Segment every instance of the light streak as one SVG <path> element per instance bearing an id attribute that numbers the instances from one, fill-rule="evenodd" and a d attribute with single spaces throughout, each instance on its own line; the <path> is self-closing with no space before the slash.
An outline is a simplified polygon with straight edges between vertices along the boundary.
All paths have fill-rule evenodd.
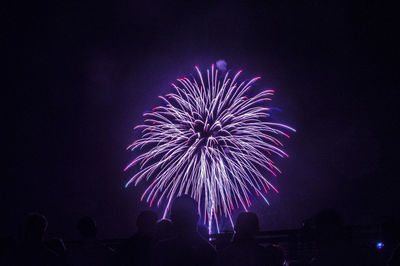
<path id="1" fill-rule="evenodd" d="M 142 195 L 141 200 L 145 199 L 152 205 L 155 200 L 159 207 L 165 200 L 164 219 L 167 214 L 173 199 L 186 193 L 197 200 L 199 213 L 208 224 L 210 233 L 213 221 L 218 226 L 218 217 L 223 215 L 232 221 L 232 209 L 241 207 L 246 211 L 251 206 L 250 195 L 254 193 L 269 204 L 266 195 L 269 189 L 279 192 L 268 180 L 264 170 L 275 176 L 281 172 L 272 160 L 273 154 L 283 157 L 289 157 L 282 149 L 283 144 L 277 138 L 281 136 L 290 137 L 285 131 L 296 131 L 289 126 L 271 121 L 269 112 L 275 108 L 265 106 L 275 91 L 265 90 L 252 97 L 245 95 L 260 77 L 254 78 L 248 81 L 238 81 L 241 70 L 231 77 L 228 72 L 222 76 L 213 64 L 204 76 L 196 65 L 197 77 L 177 79 L 177 83 L 171 83 L 176 91 L 160 97 L 166 105 L 153 108 L 151 112 L 144 113 L 144 124 L 134 127 L 141 130 L 142 137 L 131 144 L 128 148 L 132 150 L 140 149 L 140 154 L 126 167 L 125 171 L 134 166 L 139 166 L 133 177 L 127 182 L 126 186 L 132 183 L 136 185 L 144 179 L 150 183 Z"/>

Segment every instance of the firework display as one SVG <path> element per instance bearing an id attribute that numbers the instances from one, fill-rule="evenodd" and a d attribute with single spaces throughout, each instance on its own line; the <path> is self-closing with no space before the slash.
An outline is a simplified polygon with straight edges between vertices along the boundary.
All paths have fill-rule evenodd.
<path id="1" fill-rule="evenodd" d="M 135 129 L 140 129 L 142 137 L 131 144 L 128 149 L 137 150 L 138 156 L 124 169 L 134 168 L 135 173 L 125 186 L 132 183 L 136 185 L 143 180 L 148 180 L 148 185 L 140 199 L 147 200 L 151 206 L 155 203 L 164 207 L 164 217 L 166 216 L 173 199 L 180 195 L 187 194 L 197 200 L 199 213 L 210 229 L 214 223 L 218 227 L 218 217 L 225 216 L 231 220 L 232 210 L 242 208 L 247 211 L 253 195 L 263 198 L 267 202 L 266 194 L 271 189 L 277 192 L 276 188 L 269 181 L 270 176 L 281 172 L 272 160 L 276 156 L 289 157 L 282 149 L 281 136 L 290 137 L 286 132 L 296 130 L 286 125 L 274 122 L 270 116 L 271 108 L 265 105 L 275 91 L 265 90 L 251 97 L 245 95 L 260 77 L 244 81 L 239 81 L 240 71 L 233 76 L 229 72 L 221 71 L 213 66 L 203 74 L 196 65 L 197 75 L 190 78 L 185 77 L 172 84 L 174 92 L 161 97 L 163 105 L 153 108 L 151 112 L 144 113 L 144 124 L 136 126 Z"/>

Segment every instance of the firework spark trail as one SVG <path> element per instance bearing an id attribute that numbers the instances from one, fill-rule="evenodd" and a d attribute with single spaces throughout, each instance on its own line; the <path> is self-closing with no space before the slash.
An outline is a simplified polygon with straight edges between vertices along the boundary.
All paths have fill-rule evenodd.
<path id="1" fill-rule="evenodd" d="M 251 204 L 249 197 L 254 192 L 268 203 L 265 195 L 269 189 L 277 191 L 260 170 L 265 169 L 275 176 L 280 171 L 271 159 L 272 153 L 284 158 L 289 156 L 281 149 L 282 143 L 276 138 L 280 135 L 290 137 L 283 130 L 294 131 L 294 129 L 283 124 L 270 122 L 269 115 L 270 108 L 263 106 L 264 102 L 269 101 L 274 92 L 273 90 L 264 90 L 252 98 L 244 95 L 260 77 L 253 78 L 249 81 L 237 82 L 241 70 L 231 79 L 228 72 L 220 77 L 217 69 L 213 65 L 204 77 L 196 65 L 198 77 L 177 79 L 178 84 L 171 83 L 176 92 L 160 97 L 166 105 L 156 107 L 150 112 L 144 114 L 144 124 L 136 126 L 135 129 L 141 129 L 142 138 L 137 140 L 126 149 L 136 150 L 146 147 L 146 151 L 142 152 L 126 167 L 124 171 L 138 163 L 141 169 L 129 180 L 126 186 L 132 183 L 136 185 L 144 179 L 152 181 L 141 197 L 152 205 L 155 199 L 158 207 L 165 199 L 167 201 L 163 218 L 167 215 L 172 200 L 179 195 L 188 194 L 197 200 L 199 213 L 208 224 L 211 231 L 213 220 L 218 227 L 218 215 L 224 215 L 231 220 L 232 209 L 242 207 L 245 211 Z"/>

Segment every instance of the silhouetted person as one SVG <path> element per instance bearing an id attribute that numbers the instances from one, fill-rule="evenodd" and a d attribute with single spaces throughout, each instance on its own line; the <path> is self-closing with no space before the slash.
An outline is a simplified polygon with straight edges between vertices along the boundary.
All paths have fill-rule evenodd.
<path id="1" fill-rule="evenodd" d="M 96 265 L 98 266 L 113 265 L 114 259 L 114 254 L 113 250 L 109 248 L 100 242 L 97 238 L 97 229 L 95 221 L 89 217 L 82 217 L 77 224 L 77 228 L 80 234 L 81 238 L 81 245 L 77 247 L 70 250 L 67 256 L 67 264 L 71 266 Z"/>
<path id="2" fill-rule="evenodd" d="M 317 255 L 312 264 L 313 265 L 323 266 L 328 265 L 376 265 L 376 259 L 373 255 L 374 252 L 366 246 L 362 246 L 351 243 L 350 239 L 346 236 L 341 217 L 334 209 L 327 209 L 318 213 L 315 218 L 315 228 L 317 251 Z"/>
<path id="3" fill-rule="evenodd" d="M 158 221 L 156 225 L 156 240 L 159 241 L 165 240 L 169 239 L 173 237 L 173 225 L 170 219 L 163 219 L 159 221 Z"/>
<path id="4" fill-rule="evenodd" d="M 152 251 L 156 243 L 156 239 L 155 235 L 156 231 L 156 225 L 158 217 L 156 213 L 152 211 L 142 211 L 137 218 L 136 223 L 138 231 L 130 238 L 122 246 L 119 253 L 120 261 L 120 265 L 126 266 L 131 265 L 151 265 L 151 257 Z"/>
<path id="5" fill-rule="evenodd" d="M 277 245 L 273 244 L 274 245 L 270 245 L 265 248 L 266 260 L 268 262 L 268 266 L 280 266 L 284 265 L 285 259 L 284 253 L 281 247 Z"/>
<path id="6" fill-rule="evenodd" d="M 157 246 L 155 251 L 153 264 L 158 266 L 161 265 L 194 265 L 211 265 L 215 262 L 216 253 L 213 247 L 205 239 L 201 237 L 197 231 L 197 223 L 199 218 L 197 202 L 188 196 L 183 196 L 176 198 L 171 207 L 171 219 L 174 227 L 175 237 L 161 242 Z"/>
<path id="7" fill-rule="evenodd" d="M 66 252 L 67 250 L 63 240 L 60 238 L 52 238 L 46 242 L 46 246 L 52 251 L 57 254 L 59 263 L 61 265 L 65 265 L 66 263 Z"/>
<path id="8" fill-rule="evenodd" d="M 58 261 L 57 259 L 57 255 L 46 247 L 43 241 L 43 237 L 46 231 L 48 223 L 46 219 L 43 215 L 37 214 L 30 214 L 27 219 L 25 223 L 24 241 L 18 249 L 16 255 L 16 265 L 42 266 L 53 265 L 57 265 Z"/>
<path id="9" fill-rule="evenodd" d="M 237 219 L 235 226 L 235 233 L 233 241 L 227 248 L 220 251 L 218 258 L 218 265 L 247 265 L 251 266 L 260 265 L 267 265 L 266 260 L 265 254 L 265 250 L 262 246 L 258 244 L 255 237 L 259 230 L 259 223 L 258 218 L 256 214 L 251 212 L 240 213 Z"/>

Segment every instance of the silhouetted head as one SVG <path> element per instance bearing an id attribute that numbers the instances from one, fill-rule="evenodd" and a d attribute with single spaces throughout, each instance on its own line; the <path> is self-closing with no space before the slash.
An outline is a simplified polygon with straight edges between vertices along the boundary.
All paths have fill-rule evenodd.
<path id="1" fill-rule="evenodd" d="M 77 224 L 77 228 L 81 236 L 85 238 L 92 238 L 96 237 L 97 233 L 97 228 L 96 223 L 93 218 L 87 216 L 80 218 Z"/>
<path id="2" fill-rule="evenodd" d="M 156 213 L 152 211 L 148 210 L 144 211 L 142 211 L 138 216 L 136 220 L 136 223 L 138 230 L 139 233 L 148 234 L 154 234 L 158 217 Z"/>
<path id="3" fill-rule="evenodd" d="M 164 240 L 172 237 L 173 235 L 173 227 L 172 222 L 168 219 L 164 219 L 157 222 L 156 227 L 156 236 L 157 240 Z"/>
<path id="4" fill-rule="evenodd" d="M 258 218 L 256 214 L 252 212 L 242 212 L 244 213 L 240 213 L 236 221 L 235 228 L 235 239 L 247 239 L 254 238 L 258 232 L 259 230 L 259 222 Z"/>
<path id="5" fill-rule="evenodd" d="M 199 219 L 197 202 L 186 194 L 175 199 L 171 207 L 171 219 L 175 228 L 176 232 L 189 231 L 196 231 L 198 219 Z"/>
<path id="6" fill-rule="evenodd" d="M 38 241 L 36 242 L 42 241 L 43 236 L 47 228 L 48 223 L 46 218 L 42 215 L 34 213 L 29 215 L 25 223 L 25 236 L 26 240 L 33 241 Z"/>

